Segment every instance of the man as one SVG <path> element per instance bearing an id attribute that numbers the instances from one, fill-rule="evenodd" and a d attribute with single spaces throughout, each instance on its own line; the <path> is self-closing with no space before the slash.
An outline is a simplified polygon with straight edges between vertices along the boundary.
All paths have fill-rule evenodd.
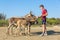
<path id="1" fill-rule="evenodd" d="M 42 36 L 47 35 L 46 26 L 46 16 L 48 15 L 47 11 L 44 7 L 44 5 L 40 5 L 40 9 L 42 10 L 42 16 L 41 14 L 42 21 L 42 25 L 43 31 L 41 35 Z"/>

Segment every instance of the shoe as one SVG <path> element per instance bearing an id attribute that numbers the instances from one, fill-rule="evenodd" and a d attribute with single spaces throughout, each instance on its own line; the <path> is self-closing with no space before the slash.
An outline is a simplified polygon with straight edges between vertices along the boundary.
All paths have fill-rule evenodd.
<path id="1" fill-rule="evenodd" d="M 48 35 L 46 31 L 44 34 L 46 37 Z"/>
<path id="2" fill-rule="evenodd" d="M 43 33 L 39 36 L 44 36 L 44 33 Z"/>

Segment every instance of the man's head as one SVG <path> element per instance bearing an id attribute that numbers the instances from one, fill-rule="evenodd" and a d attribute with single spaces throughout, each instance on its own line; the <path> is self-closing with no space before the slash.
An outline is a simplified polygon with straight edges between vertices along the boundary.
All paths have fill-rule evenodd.
<path id="1" fill-rule="evenodd" d="M 43 10 L 44 9 L 44 5 L 40 5 L 40 9 Z"/>

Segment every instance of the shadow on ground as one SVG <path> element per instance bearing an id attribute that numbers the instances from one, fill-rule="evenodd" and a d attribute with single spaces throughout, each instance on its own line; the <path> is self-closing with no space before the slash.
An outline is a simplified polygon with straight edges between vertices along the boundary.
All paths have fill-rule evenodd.
<path id="1" fill-rule="evenodd" d="M 48 35 L 60 35 L 60 32 L 56 32 L 52 30 L 48 30 L 50 31 L 47 31 Z M 32 32 L 31 34 L 35 35 L 39 35 L 43 32 Z"/>
<path id="2" fill-rule="evenodd" d="M 48 31 L 47 30 L 48 35 L 60 35 L 60 32 L 56 32 L 52 30 Z"/>

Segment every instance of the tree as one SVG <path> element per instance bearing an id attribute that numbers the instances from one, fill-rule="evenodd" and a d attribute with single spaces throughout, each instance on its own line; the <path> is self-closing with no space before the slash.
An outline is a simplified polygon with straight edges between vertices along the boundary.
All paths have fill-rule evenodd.
<path id="1" fill-rule="evenodd" d="M 2 13 L 0 13 L 0 20 L 5 20 L 6 19 L 6 15 Z"/>

